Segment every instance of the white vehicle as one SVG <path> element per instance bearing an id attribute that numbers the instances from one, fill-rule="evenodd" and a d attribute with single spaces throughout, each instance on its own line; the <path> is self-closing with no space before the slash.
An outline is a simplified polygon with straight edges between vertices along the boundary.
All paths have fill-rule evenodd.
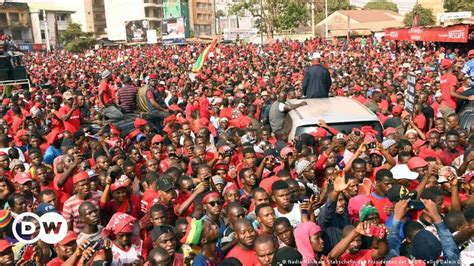
<path id="1" fill-rule="evenodd" d="M 319 120 L 324 120 L 328 125 L 347 135 L 351 132 L 353 128 L 360 128 L 364 126 L 371 126 L 374 130 L 378 131 L 378 137 L 380 142 L 382 138 L 383 128 L 377 116 L 364 105 L 357 101 L 346 97 L 328 97 L 330 98 L 307 99 L 291 99 L 288 103 L 295 104 L 305 101 L 307 105 L 291 110 L 286 117 L 283 128 L 288 131 L 290 140 L 304 133 L 313 133 L 319 125 Z"/>

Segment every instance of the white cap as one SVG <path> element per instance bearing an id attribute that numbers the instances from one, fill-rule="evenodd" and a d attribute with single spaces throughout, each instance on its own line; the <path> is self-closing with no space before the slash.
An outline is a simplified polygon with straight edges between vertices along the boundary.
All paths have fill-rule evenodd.
<path id="1" fill-rule="evenodd" d="M 437 91 L 436 92 L 434 96 L 437 97 L 441 97 L 442 95 L 441 91 L 439 90 Z"/>
<path id="2" fill-rule="evenodd" d="M 404 164 L 400 164 L 395 166 L 390 170 L 393 175 L 393 178 L 396 180 L 404 179 L 413 180 L 417 179 L 419 174 L 417 172 L 413 172 L 409 169 L 408 165 Z"/>
<path id="3" fill-rule="evenodd" d="M 320 59 L 321 58 L 321 54 L 318 52 L 314 52 L 311 57 L 312 61 L 314 59 Z"/>

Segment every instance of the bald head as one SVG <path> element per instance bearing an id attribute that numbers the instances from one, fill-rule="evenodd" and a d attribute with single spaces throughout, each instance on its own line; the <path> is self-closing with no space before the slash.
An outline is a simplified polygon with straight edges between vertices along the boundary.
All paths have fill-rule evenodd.
<path id="1" fill-rule="evenodd" d="M 250 226 L 251 228 L 251 224 L 250 221 L 244 218 L 240 218 L 242 219 L 238 219 L 234 224 L 234 229 L 236 232 L 244 229 Z"/>

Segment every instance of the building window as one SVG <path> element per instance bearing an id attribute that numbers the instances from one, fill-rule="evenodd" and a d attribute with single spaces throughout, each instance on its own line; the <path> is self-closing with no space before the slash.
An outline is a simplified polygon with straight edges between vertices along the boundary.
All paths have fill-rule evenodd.
<path id="1" fill-rule="evenodd" d="M 43 12 L 39 12 L 39 19 L 40 21 L 44 21 L 44 19 Z"/>
<path id="2" fill-rule="evenodd" d="M 10 21 L 13 22 L 19 22 L 19 13 L 9 13 Z"/>
<path id="3" fill-rule="evenodd" d="M 46 39 L 46 37 L 45 30 L 41 30 L 41 39 Z"/>
<path id="4" fill-rule="evenodd" d="M 67 21 L 67 17 L 66 14 L 58 14 L 57 17 L 57 21 Z"/>
<path id="5" fill-rule="evenodd" d="M 22 34 L 21 30 L 13 30 L 11 31 L 12 33 L 12 39 L 15 40 L 22 40 Z"/>
<path id="6" fill-rule="evenodd" d="M 7 23 L 7 18 L 6 13 L 0 13 L 0 23 Z"/>

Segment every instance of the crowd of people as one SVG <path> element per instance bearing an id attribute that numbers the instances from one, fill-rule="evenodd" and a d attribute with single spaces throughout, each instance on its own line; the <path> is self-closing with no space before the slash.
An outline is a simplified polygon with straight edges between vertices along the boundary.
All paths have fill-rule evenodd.
<path id="1" fill-rule="evenodd" d="M 155 45 L 95 49 L 76 54 L 61 50 L 26 53 L 23 58 L 32 87 L 3 86 L 0 113 L 0 265 L 303 265 L 472 265 L 474 261 L 474 139 L 472 128 L 461 128 L 459 110 L 473 99 L 470 93 L 474 80 L 474 52 L 430 43 L 408 43 L 365 38 L 344 41 L 313 39 L 302 42 L 288 40 L 271 42 L 262 46 L 242 43 L 217 45 L 199 73 L 191 73 L 192 65 L 205 46 L 200 44 L 164 47 Z M 283 120 L 286 113 L 307 103 L 289 104 L 288 99 L 343 96 L 364 104 L 378 116 L 383 126 L 382 133 L 368 126 L 341 133 L 322 120 L 314 132 L 289 139 Z M 13 223 L 17 216 L 28 212 L 43 215 L 54 211 L 66 219 L 69 231 L 64 239 L 53 245 L 41 241 L 28 245 L 16 238 Z M 416 102 L 412 112 L 405 109 L 407 74 L 416 73 Z M 129 120 L 134 129 L 128 131 L 122 125 Z M 38 236 L 38 231 L 24 238 Z"/>

